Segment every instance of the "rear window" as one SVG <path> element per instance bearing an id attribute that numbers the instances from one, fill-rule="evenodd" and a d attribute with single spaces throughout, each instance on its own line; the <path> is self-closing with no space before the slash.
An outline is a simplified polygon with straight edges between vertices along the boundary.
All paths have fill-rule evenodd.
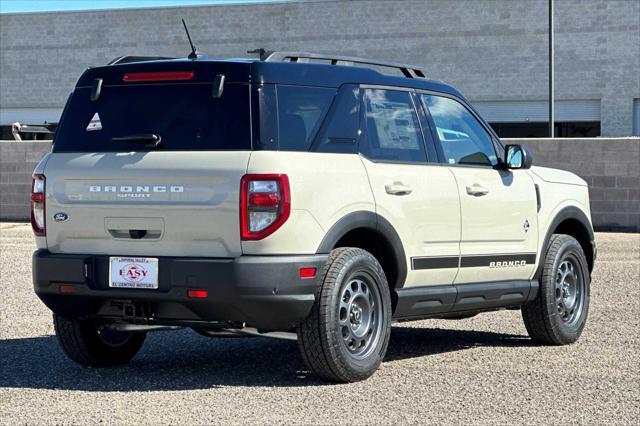
<path id="1" fill-rule="evenodd" d="M 162 139 L 157 150 L 251 150 L 250 93 L 249 84 L 225 84 L 221 98 L 212 97 L 213 85 L 204 83 L 187 83 L 183 84 L 145 84 L 104 86 L 97 101 L 91 101 L 91 88 L 76 88 L 71 97 L 56 133 L 53 152 L 96 152 L 141 151 L 152 149 L 143 143 L 113 139 L 142 135 L 157 135 Z"/>

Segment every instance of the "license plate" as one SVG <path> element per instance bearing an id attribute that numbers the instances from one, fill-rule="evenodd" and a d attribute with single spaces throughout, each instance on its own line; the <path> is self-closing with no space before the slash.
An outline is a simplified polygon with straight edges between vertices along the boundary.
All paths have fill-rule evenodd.
<path id="1" fill-rule="evenodd" d="M 158 289 L 158 258 L 120 257 L 110 257 L 109 287 L 122 288 L 149 289 Z"/>

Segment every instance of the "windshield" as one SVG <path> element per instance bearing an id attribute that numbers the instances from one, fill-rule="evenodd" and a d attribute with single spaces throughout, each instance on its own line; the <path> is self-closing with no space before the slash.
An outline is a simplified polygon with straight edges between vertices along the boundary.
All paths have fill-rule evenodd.
<path id="1" fill-rule="evenodd" d="M 91 101 L 91 87 L 76 88 L 69 101 L 56 134 L 53 147 L 53 152 L 119 152 L 152 150 L 251 150 L 250 94 L 249 85 L 240 83 L 226 84 L 221 97 L 215 99 L 212 94 L 213 88 L 212 83 L 184 83 L 180 84 L 148 84 L 103 86 L 98 101 Z M 157 145 L 144 143 L 155 136 L 160 140 Z"/>

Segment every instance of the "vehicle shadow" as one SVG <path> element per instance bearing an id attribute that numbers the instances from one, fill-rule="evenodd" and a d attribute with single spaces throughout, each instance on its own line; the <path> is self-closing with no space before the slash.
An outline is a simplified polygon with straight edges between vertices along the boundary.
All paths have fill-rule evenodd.
<path id="1" fill-rule="evenodd" d="M 0 340 L 0 388 L 15 388 L 57 389 L 106 392 L 113 391 L 150 391 L 207 389 L 225 386 L 254 386 L 287 387 L 328 385 L 307 371 L 299 354 L 296 342 L 259 337 L 253 338 L 206 338 L 188 330 L 150 333 L 141 351 L 127 366 L 99 369 L 82 367 L 73 363 L 64 356 L 54 336 Z M 417 328 L 394 326 L 385 362 L 421 357 L 484 346 L 501 347 L 518 347 L 531 345 L 530 340 L 522 336 L 475 331 Z"/>

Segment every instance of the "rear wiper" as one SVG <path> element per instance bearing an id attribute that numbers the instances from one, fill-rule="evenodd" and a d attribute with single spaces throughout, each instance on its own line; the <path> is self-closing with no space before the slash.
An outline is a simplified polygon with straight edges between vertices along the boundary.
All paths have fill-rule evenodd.
<path id="1" fill-rule="evenodd" d="M 112 141 L 121 141 L 129 143 L 142 143 L 151 146 L 156 147 L 160 145 L 161 139 L 160 135 L 154 134 L 139 134 L 137 135 L 132 135 L 120 137 L 116 137 L 112 138 Z"/>

